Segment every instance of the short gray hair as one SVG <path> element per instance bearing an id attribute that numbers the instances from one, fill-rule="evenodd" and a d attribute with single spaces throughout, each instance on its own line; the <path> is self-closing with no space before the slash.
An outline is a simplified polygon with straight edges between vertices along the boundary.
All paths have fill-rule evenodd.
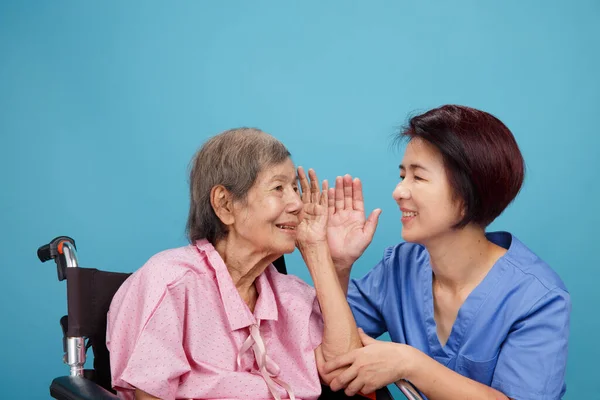
<path id="1" fill-rule="evenodd" d="M 212 188 L 218 185 L 224 186 L 232 195 L 235 200 L 245 200 L 248 192 L 263 169 L 283 162 L 290 157 L 290 153 L 282 143 L 270 135 L 258 129 L 242 127 L 225 131 L 209 139 L 194 156 L 192 160 L 190 174 L 190 206 L 186 229 L 188 239 L 191 243 L 205 238 L 213 244 L 227 236 L 227 227 L 223 224 L 214 211 L 210 199 Z"/>

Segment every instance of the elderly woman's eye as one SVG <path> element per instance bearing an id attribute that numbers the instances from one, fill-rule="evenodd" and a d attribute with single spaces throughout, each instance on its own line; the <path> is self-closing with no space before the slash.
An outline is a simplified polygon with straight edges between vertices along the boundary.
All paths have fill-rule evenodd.
<path id="1" fill-rule="evenodd" d="M 295 185 L 293 187 L 294 192 L 298 193 L 299 191 L 299 187 Z"/>
<path id="2" fill-rule="evenodd" d="M 279 185 L 274 189 L 278 191 L 283 191 L 283 187 L 282 185 Z"/>

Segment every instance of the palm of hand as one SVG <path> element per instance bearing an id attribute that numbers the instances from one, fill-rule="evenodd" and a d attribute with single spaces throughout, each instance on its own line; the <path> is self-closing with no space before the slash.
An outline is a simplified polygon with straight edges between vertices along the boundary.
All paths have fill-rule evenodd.
<path id="1" fill-rule="evenodd" d="M 369 219 L 365 218 L 364 204 L 362 192 L 362 184 L 358 178 L 353 178 L 349 175 L 336 178 L 335 188 L 328 189 L 328 209 L 329 217 L 327 233 L 328 243 L 332 257 L 338 271 L 349 270 L 355 260 L 359 258 L 372 240 L 381 210 L 377 209 L 370 214 Z"/>
<path id="2" fill-rule="evenodd" d="M 342 262 L 346 259 L 351 263 L 363 253 L 370 241 L 370 237 L 364 232 L 364 228 L 366 221 L 364 211 L 360 210 L 340 210 L 329 216 L 329 220 L 327 228 L 327 236 L 332 258 L 337 262 Z"/>

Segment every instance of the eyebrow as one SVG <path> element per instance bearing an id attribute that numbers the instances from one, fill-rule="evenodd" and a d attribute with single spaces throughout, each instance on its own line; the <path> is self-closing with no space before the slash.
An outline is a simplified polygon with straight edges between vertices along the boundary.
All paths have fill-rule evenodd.
<path id="1" fill-rule="evenodd" d="M 429 170 L 420 164 L 413 163 L 408 166 L 408 167 L 413 170 L 417 169 L 421 169 L 429 172 Z M 400 170 L 404 170 L 407 168 L 402 164 L 400 164 L 399 167 Z"/>
<path id="2" fill-rule="evenodd" d="M 270 179 L 269 182 L 282 181 L 286 182 L 290 180 L 290 176 L 282 174 L 277 174 Z M 297 180 L 297 176 L 295 175 L 292 180 L 295 182 Z"/>

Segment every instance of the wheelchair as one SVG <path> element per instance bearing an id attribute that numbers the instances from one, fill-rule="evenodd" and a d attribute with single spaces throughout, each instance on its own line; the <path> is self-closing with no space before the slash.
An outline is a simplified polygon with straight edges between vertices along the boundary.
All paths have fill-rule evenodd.
<path id="1" fill-rule="evenodd" d="M 109 353 L 106 344 L 107 315 L 112 298 L 122 284 L 131 274 L 103 271 L 96 269 L 79 267 L 75 241 L 67 236 L 59 236 L 37 250 L 38 259 L 43 262 L 54 260 L 57 267 L 58 281 L 67 280 L 67 300 L 68 314 L 60 319 L 63 335 L 64 363 L 69 366 L 69 375 L 55 378 L 50 385 L 50 394 L 53 398 L 61 400 L 114 400 L 118 398 L 111 384 Z M 324 385 L 320 399 L 329 400 L 342 399 L 366 399 L 361 396 L 348 397 L 342 391 L 334 392 Z M 410 400 L 423 400 L 417 389 L 405 380 L 399 386 L 402 393 Z M 374 398 L 378 400 L 394 400 L 389 390 L 385 387 L 376 391 Z M 275 269 L 284 274 L 288 273 L 283 256 L 274 262 Z M 93 369 L 85 369 L 87 351 L 91 346 L 93 354 Z"/>

